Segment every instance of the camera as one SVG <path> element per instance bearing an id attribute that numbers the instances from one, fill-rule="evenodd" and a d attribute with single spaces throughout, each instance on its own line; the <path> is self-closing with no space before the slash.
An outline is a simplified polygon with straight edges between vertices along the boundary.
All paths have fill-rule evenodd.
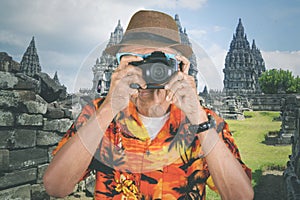
<path id="1" fill-rule="evenodd" d="M 137 67 L 142 68 L 143 78 L 147 84 L 147 88 L 150 89 L 150 88 L 155 89 L 162 89 L 164 88 L 164 84 L 168 82 L 176 71 L 178 71 L 178 63 L 176 59 L 168 58 L 167 57 L 163 52 L 159 51 L 154 51 L 147 57 L 143 59 L 145 60 L 132 62 L 128 63 L 130 64 Z M 139 88 L 139 85 L 135 84 L 132 84 L 131 87 L 134 88 Z"/>

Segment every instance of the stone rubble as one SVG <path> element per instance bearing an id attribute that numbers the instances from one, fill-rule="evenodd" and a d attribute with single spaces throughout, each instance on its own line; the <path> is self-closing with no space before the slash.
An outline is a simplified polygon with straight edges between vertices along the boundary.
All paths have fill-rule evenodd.
<path id="1" fill-rule="evenodd" d="M 72 103 L 68 100 L 65 87 L 60 85 L 58 80 L 51 79 L 50 76 L 42 72 L 34 73 L 31 69 L 25 67 L 32 77 L 21 71 L 20 64 L 15 61 L 5 52 L 0 52 L 0 181 L 0 199 L 20 199 L 25 200 L 52 199 L 56 199 L 46 194 L 43 184 L 42 177 L 52 157 L 51 153 L 73 122 L 74 118 L 72 111 Z M 78 186 L 73 194 L 68 197 L 78 199 L 77 197 L 88 199 L 85 194 L 85 181 L 82 181 L 80 189 Z M 68 105 L 65 104 L 69 101 Z"/>

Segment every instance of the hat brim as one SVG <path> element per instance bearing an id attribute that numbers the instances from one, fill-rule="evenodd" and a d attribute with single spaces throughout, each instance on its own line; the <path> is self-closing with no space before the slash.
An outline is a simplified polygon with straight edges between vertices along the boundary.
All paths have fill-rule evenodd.
<path id="1" fill-rule="evenodd" d="M 115 56 L 120 50 L 122 48 L 128 46 L 137 46 L 155 48 L 169 48 L 173 49 L 177 51 L 187 58 L 189 58 L 193 53 L 193 51 L 191 47 L 186 45 L 180 44 L 176 44 L 170 45 L 168 44 L 156 43 L 152 41 L 141 41 L 134 43 L 135 42 L 130 43 L 126 43 L 114 45 L 106 48 L 104 52 L 111 55 Z"/>
<path id="2" fill-rule="evenodd" d="M 149 27 L 148 28 L 144 28 L 134 29 L 126 32 L 123 37 L 120 43 L 112 46 L 108 46 L 105 50 L 105 52 L 111 55 L 114 55 L 119 52 L 119 51 L 122 47 L 129 46 L 140 46 L 144 47 L 163 48 L 170 48 L 174 49 L 179 52 L 183 55 L 188 58 L 192 55 L 193 52 L 191 47 L 188 45 L 180 43 L 178 32 L 171 30 L 161 28 L 157 28 Z"/>

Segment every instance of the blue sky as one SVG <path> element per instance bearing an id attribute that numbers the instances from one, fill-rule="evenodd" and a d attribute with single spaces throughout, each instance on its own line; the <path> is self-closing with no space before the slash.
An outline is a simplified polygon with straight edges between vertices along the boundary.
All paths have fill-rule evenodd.
<path id="1" fill-rule="evenodd" d="M 33 35 L 34 36 L 43 71 L 53 76 L 56 70 L 61 83 L 65 84 L 71 93 L 79 88 L 90 88 L 92 84 L 91 80 L 93 76 L 91 69 L 95 62 L 96 57 L 100 57 L 101 49 L 108 41 L 110 34 L 116 26 L 119 19 L 125 29 L 132 14 L 141 9 L 152 9 L 165 12 L 173 16 L 179 14 L 182 26 L 186 28 L 188 34 L 193 42 L 194 48 L 200 48 L 205 51 L 206 57 L 199 55 L 199 65 L 204 67 L 199 69 L 205 77 L 205 67 L 217 76 L 204 78 L 202 85 L 207 84 L 209 88 L 221 89 L 225 57 L 240 17 L 249 41 L 255 40 L 257 47 L 261 50 L 267 69 L 275 68 L 290 69 L 294 75 L 300 75 L 300 28 L 299 24 L 300 14 L 300 0 L 254 0 L 250 1 L 242 0 L 162 0 L 150 1 L 132 0 L 128 1 L 114 0 L 54 0 L 50 1 L 42 0 L 31 1 L 23 0 L 0 0 L 0 51 L 5 51 L 19 63 Z"/>

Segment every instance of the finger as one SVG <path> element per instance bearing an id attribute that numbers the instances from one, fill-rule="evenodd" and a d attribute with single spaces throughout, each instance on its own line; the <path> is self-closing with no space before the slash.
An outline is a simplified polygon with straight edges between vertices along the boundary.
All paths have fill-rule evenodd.
<path id="1" fill-rule="evenodd" d="M 114 78 L 118 80 L 123 78 L 127 76 L 134 75 L 138 75 L 142 77 L 142 70 L 140 68 L 134 67 L 129 65 L 125 68 L 117 70 L 113 73 Z"/>
<path id="2" fill-rule="evenodd" d="M 125 84 L 131 88 L 132 89 L 137 89 L 139 88 L 135 88 L 131 87 L 132 84 L 136 85 L 136 84 L 140 86 L 142 88 L 146 88 L 146 83 L 145 81 L 141 76 L 137 75 L 130 75 L 125 77 L 124 77 L 121 82 L 121 83 Z"/>
<path id="3" fill-rule="evenodd" d="M 165 89 L 170 89 L 175 82 L 180 81 L 184 79 L 185 79 L 185 77 L 186 75 L 182 72 L 179 71 L 175 73 L 165 86 Z"/>
<path id="4" fill-rule="evenodd" d="M 177 55 L 176 58 L 176 59 L 182 63 L 182 69 L 181 69 L 183 73 L 188 74 L 188 73 L 190 66 L 190 61 L 185 57 L 181 55 Z"/>
<path id="5" fill-rule="evenodd" d="M 194 77 L 189 75 L 186 80 L 187 80 L 187 81 L 191 88 L 195 88 L 194 89 L 197 94 L 197 90 L 196 83 Z"/>
<path id="6" fill-rule="evenodd" d="M 129 65 L 130 62 L 137 61 L 141 61 L 144 59 L 138 56 L 128 55 L 124 55 L 123 57 L 122 55 L 119 66 L 121 67 L 121 69 Z"/>
<path id="7" fill-rule="evenodd" d="M 181 94 L 185 94 L 186 90 L 185 92 L 186 89 L 189 85 L 184 81 L 176 81 L 171 87 L 170 89 L 169 87 L 169 92 L 166 98 L 167 101 L 171 101 L 174 97 L 176 94 L 183 95 Z M 182 91 L 184 92 L 179 92 Z"/>

